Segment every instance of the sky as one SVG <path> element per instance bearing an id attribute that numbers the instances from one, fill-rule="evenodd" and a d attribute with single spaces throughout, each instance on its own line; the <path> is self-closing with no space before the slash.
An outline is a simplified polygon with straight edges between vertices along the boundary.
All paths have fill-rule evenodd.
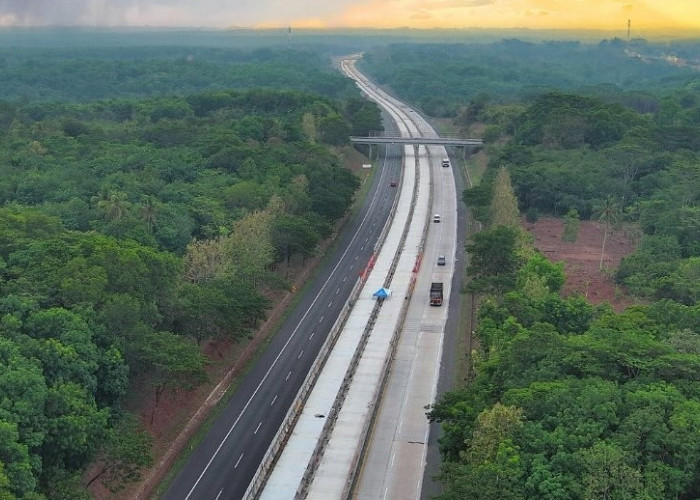
<path id="1" fill-rule="evenodd" d="M 231 28 L 235 27 L 266 28 L 291 26 L 301 28 L 373 27 L 378 28 L 408 27 L 413 28 L 498 28 L 627 30 L 628 19 L 633 30 L 677 29 L 686 31 L 700 28 L 700 0 L 0 0 L 0 26 L 122 26 Z"/>

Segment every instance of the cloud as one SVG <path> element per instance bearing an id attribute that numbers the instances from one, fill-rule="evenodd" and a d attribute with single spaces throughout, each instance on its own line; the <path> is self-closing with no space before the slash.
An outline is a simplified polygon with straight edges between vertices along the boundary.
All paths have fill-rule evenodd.
<path id="1" fill-rule="evenodd" d="M 480 7 L 495 4 L 497 0 L 437 0 L 433 1 L 424 2 L 425 8 L 432 9 L 463 8 Z"/>
<path id="2" fill-rule="evenodd" d="M 36 25 L 120 25 L 205 26 L 222 27 L 234 25 L 256 26 L 276 20 L 281 24 L 288 24 L 298 19 L 315 20 L 316 25 L 332 17 L 339 11 L 353 4 L 353 0 L 329 0 L 325 1 L 311 0 L 0 0 L 0 22 L 27 26 Z"/>
<path id="3" fill-rule="evenodd" d="M 180 26 L 204 26 L 217 27 L 240 26 L 366 26 L 389 27 L 403 26 L 422 27 L 504 27 L 561 28 L 584 27 L 609 29 L 625 24 L 629 17 L 635 26 L 700 26 L 700 1 L 692 0 L 4 0 L 3 0 L 0 0 L 0 25 Z"/>
<path id="4" fill-rule="evenodd" d="M 64 24 L 75 23 L 75 20 L 83 16 L 91 0 L 76 0 L 69 2 L 57 2 L 50 0 L 0 0 L 0 17 L 14 19 L 16 24 L 27 25 Z"/>
<path id="5" fill-rule="evenodd" d="M 549 11 L 543 10 L 528 10 L 524 13 L 526 17 L 538 17 L 536 18 L 542 17 L 546 17 L 549 15 Z"/>

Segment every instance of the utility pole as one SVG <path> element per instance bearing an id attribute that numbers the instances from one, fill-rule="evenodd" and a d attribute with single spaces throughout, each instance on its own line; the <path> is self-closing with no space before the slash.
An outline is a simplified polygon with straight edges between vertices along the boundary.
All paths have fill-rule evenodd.
<path id="1" fill-rule="evenodd" d="M 627 39 L 628 43 L 630 39 L 630 33 L 631 21 L 632 20 L 628 19 L 627 28 Z"/>

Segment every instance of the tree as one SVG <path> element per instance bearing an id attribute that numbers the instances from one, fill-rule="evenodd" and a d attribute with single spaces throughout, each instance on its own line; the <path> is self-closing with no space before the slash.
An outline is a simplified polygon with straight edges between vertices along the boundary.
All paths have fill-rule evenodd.
<path id="1" fill-rule="evenodd" d="M 584 474 L 585 498 L 592 498 L 616 500 L 634 500 L 642 497 L 643 485 L 641 472 L 628 464 L 623 450 L 613 444 L 599 442 L 589 449 L 582 451 L 581 455 L 585 469 Z"/>
<path id="2" fill-rule="evenodd" d="M 109 283 L 106 271 L 102 266 L 92 264 L 86 257 L 78 256 L 65 263 L 61 270 L 62 278 L 59 285 L 61 301 L 68 307 L 79 304 L 83 304 L 101 302 L 104 298 L 106 289 Z"/>
<path id="3" fill-rule="evenodd" d="M 277 251 L 278 257 L 285 260 L 288 267 L 292 255 L 297 254 L 307 257 L 314 254 L 319 238 L 319 236 L 308 221 L 300 217 L 284 215 L 277 218 L 274 223 L 272 231 L 273 243 Z"/>
<path id="4" fill-rule="evenodd" d="M 564 266 L 564 262 L 552 262 L 539 252 L 537 252 L 530 256 L 524 264 L 518 271 L 517 283 L 519 288 L 524 289 L 527 285 L 528 281 L 536 279 L 540 279 L 548 293 L 557 292 L 561 289 L 565 281 Z"/>
<path id="5" fill-rule="evenodd" d="M 108 221 L 115 222 L 120 222 L 126 215 L 130 206 L 128 199 L 128 195 L 122 191 L 110 192 L 106 199 L 99 199 L 97 202 L 97 207 L 104 215 Z"/>
<path id="6" fill-rule="evenodd" d="M 169 332 L 145 332 L 132 347 L 139 359 L 139 364 L 134 368 L 140 373 L 151 377 L 155 393 L 155 403 L 151 417 L 151 425 L 154 421 L 156 413 L 162 394 L 169 388 L 181 387 L 189 390 L 205 380 L 206 376 L 204 369 L 206 358 L 200 353 L 197 343 Z"/>
<path id="7" fill-rule="evenodd" d="M 21 442 L 17 428 L 17 424 L 8 422 L 0 418 L 0 498 L 15 498 L 11 494 L 21 498 L 33 492 L 38 484 L 34 475 L 35 467 L 31 465 L 32 458 L 28 452 L 27 444 Z M 3 486 L 3 477 L 6 484 Z"/>
<path id="8" fill-rule="evenodd" d="M 127 414 L 122 417 L 117 426 L 110 430 L 102 448 L 100 461 L 101 469 L 87 482 L 88 486 L 98 479 L 113 492 L 120 490 L 128 483 L 140 480 L 141 472 L 152 464 L 151 446 L 152 438 L 143 429 L 135 416 Z"/>
<path id="9" fill-rule="evenodd" d="M 38 360 L 26 357 L 20 351 L 20 346 L 0 334 L 0 420 L 15 423 L 22 443 L 34 450 L 38 449 L 43 442 L 46 434 L 46 417 L 44 411 L 48 395 L 48 391 L 42 367 Z M 3 334 L 6 329 L 7 321 L 3 321 Z"/>
<path id="10" fill-rule="evenodd" d="M 153 232 L 155 224 L 157 219 L 158 205 L 156 198 L 152 196 L 144 196 L 143 200 L 140 206 L 140 213 L 143 220 L 146 223 L 147 229 L 149 233 Z"/>
<path id="11" fill-rule="evenodd" d="M 513 441 L 523 424 L 522 410 L 497 403 L 491 408 L 480 413 L 467 451 L 464 456 L 464 464 L 456 467 L 447 467 L 442 469 L 441 478 L 448 483 L 446 490 L 440 497 L 445 499 L 468 498 L 477 498 L 486 500 L 509 499 L 515 500 L 523 497 L 522 479 L 525 473 L 518 448 Z"/>
<path id="12" fill-rule="evenodd" d="M 314 143 L 318 140 L 318 133 L 316 125 L 316 119 L 312 113 L 308 112 L 302 116 L 301 128 L 305 137 L 309 142 Z"/>
<path id="13" fill-rule="evenodd" d="M 94 397 L 83 387 L 73 382 L 67 382 L 56 384 L 49 388 L 46 400 L 45 412 L 46 416 L 46 435 L 42 445 L 42 455 L 44 465 L 54 465 L 73 470 L 81 468 L 93 457 L 98 445 L 104 437 L 108 428 L 110 412 L 108 408 L 98 409 Z"/>
<path id="14" fill-rule="evenodd" d="M 269 196 L 264 187 L 257 183 L 249 180 L 243 180 L 231 186 L 225 192 L 227 206 L 234 208 L 244 208 L 250 210 L 259 210 L 263 208 Z"/>
<path id="15" fill-rule="evenodd" d="M 229 270 L 232 263 L 230 257 L 227 253 L 228 237 L 219 237 L 206 240 L 194 240 L 187 246 L 184 258 L 184 275 L 185 279 L 193 283 L 199 283 L 221 277 L 224 274 Z"/>
<path id="16" fill-rule="evenodd" d="M 469 451 L 469 460 L 476 463 L 483 462 L 491 462 L 495 460 L 499 451 L 499 446 L 507 439 L 511 438 L 523 425 L 523 410 L 513 406 L 505 406 L 497 402 L 491 409 L 483 411 L 477 418 L 477 424 L 470 442 Z"/>
<path id="17" fill-rule="evenodd" d="M 340 115 L 330 115 L 324 117 L 319 120 L 320 140 L 326 144 L 340 146 L 348 143 L 350 134 L 350 127 Z"/>
<path id="18" fill-rule="evenodd" d="M 275 246 L 273 240 L 273 233 L 274 215 L 267 210 L 252 213 L 235 222 L 231 235 L 225 241 L 226 252 L 233 263 L 233 275 L 257 286 L 267 274 L 269 267 L 275 262 Z"/>
<path id="19" fill-rule="evenodd" d="M 87 489 L 82 479 L 82 471 L 66 469 L 60 466 L 52 465 L 47 467 L 42 473 L 42 483 L 41 488 L 42 492 L 46 492 L 47 497 L 53 500 L 91 500 L 93 497 Z"/>
<path id="20" fill-rule="evenodd" d="M 504 226 L 515 229 L 520 229 L 520 217 L 517 200 L 510 181 L 510 176 L 506 168 L 501 167 L 498 171 L 493 187 L 493 192 L 490 210 L 490 227 Z"/>
<path id="21" fill-rule="evenodd" d="M 612 171 L 619 179 L 622 185 L 622 191 L 620 194 L 621 204 L 624 208 L 629 201 L 632 183 L 636 180 L 643 163 L 647 157 L 647 149 L 639 145 L 623 143 L 609 149 L 607 153 L 612 163 Z"/>
<path id="22" fill-rule="evenodd" d="M 472 278 L 469 288 L 475 291 L 491 293 L 502 292 L 511 288 L 515 285 L 517 271 L 520 265 L 521 259 L 517 253 L 518 231 L 505 226 L 499 226 L 494 229 L 480 232 L 474 235 L 472 242 L 466 245 L 466 249 L 469 255 L 468 273 Z"/>
<path id="23" fill-rule="evenodd" d="M 14 500 L 15 497 L 10 490 L 10 480 L 4 471 L 4 465 L 2 461 L 0 461 L 0 500 Z"/>
<path id="24" fill-rule="evenodd" d="M 599 270 L 603 270 L 603 263 L 605 252 L 605 248 L 608 236 L 612 229 L 617 223 L 620 217 L 620 211 L 618 206 L 612 196 L 607 196 L 603 204 L 597 208 L 596 214 L 598 221 L 604 223 L 604 236 L 601 249 L 601 253 L 599 266 Z"/>
<path id="25" fill-rule="evenodd" d="M 576 242 L 580 226 L 580 216 L 578 212 L 575 208 L 571 208 L 565 215 L 563 224 L 564 228 L 561 239 L 566 242 Z"/>

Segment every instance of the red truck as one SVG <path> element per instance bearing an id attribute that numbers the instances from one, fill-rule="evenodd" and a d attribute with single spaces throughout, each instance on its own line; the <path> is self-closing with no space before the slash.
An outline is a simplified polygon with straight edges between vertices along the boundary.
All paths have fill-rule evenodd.
<path id="1" fill-rule="evenodd" d="M 443 282 L 432 282 L 430 292 L 430 306 L 441 306 L 443 302 Z"/>

